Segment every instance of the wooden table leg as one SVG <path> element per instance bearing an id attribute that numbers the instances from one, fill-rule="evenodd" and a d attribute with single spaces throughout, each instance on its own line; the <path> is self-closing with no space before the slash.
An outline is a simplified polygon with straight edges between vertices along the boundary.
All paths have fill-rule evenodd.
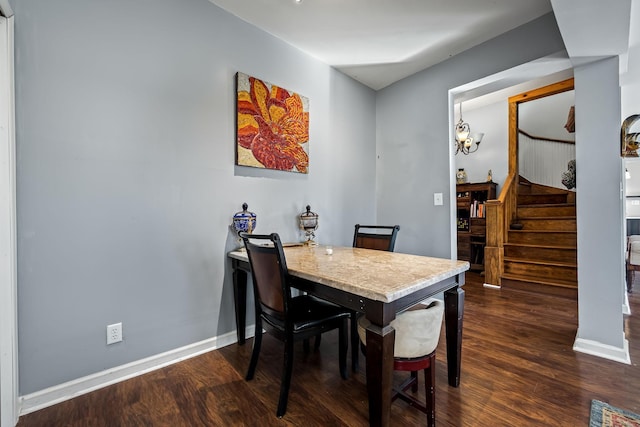
<path id="1" fill-rule="evenodd" d="M 461 357 L 462 335 L 464 304 L 464 291 L 461 287 L 457 287 L 444 292 L 445 308 L 446 340 L 447 356 L 448 381 L 450 386 L 458 387 L 460 382 Z"/>
<path id="2" fill-rule="evenodd" d="M 372 324 L 367 328 L 366 337 L 367 358 L 366 369 L 367 385 L 369 401 L 369 416 L 370 426 L 389 426 L 390 420 L 391 393 L 393 377 L 394 346 L 395 338 L 395 330 L 389 326 L 382 328 Z"/>
<path id="3" fill-rule="evenodd" d="M 237 338 L 239 346 L 245 344 L 246 316 L 247 288 L 247 272 L 239 268 L 235 261 L 233 264 L 233 277 L 234 297 L 234 301 L 236 316 Z"/>

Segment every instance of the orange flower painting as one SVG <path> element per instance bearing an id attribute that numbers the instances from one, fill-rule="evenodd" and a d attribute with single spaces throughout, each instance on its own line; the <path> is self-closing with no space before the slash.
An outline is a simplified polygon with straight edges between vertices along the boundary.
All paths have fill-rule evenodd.
<path id="1" fill-rule="evenodd" d="M 304 173 L 308 173 L 309 159 L 308 153 L 309 137 L 309 124 L 308 99 L 298 94 L 242 73 L 237 73 L 237 152 L 236 161 L 237 165 Z"/>

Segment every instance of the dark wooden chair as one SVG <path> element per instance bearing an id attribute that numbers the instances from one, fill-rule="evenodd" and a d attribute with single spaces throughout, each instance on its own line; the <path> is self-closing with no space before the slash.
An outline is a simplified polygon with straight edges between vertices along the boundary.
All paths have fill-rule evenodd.
<path id="1" fill-rule="evenodd" d="M 256 316 L 255 335 L 250 363 L 246 377 L 247 382 L 254 377 L 261 346 L 263 329 L 284 343 L 284 359 L 277 416 L 282 417 L 286 411 L 292 373 L 293 359 L 293 343 L 302 340 L 308 343 L 308 339 L 334 329 L 339 329 L 339 367 L 342 378 L 347 379 L 346 357 L 348 345 L 347 332 L 347 321 L 350 311 L 332 303 L 307 295 L 292 297 L 288 272 L 282 244 L 278 234 L 260 235 L 240 233 L 246 248 L 252 273 Z"/>
<path id="2" fill-rule="evenodd" d="M 356 224 L 355 227 L 353 242 L 353 247 L 387 251 L 393 252 L 397 235 L 400 228 L 399 225 L 388 226 L 370 225 L 364 225 Z M 351 312 L 350 330 L 352 353 L 352 371 L 358 371 L 358 346 L 357 323 L 357 312 Z"/>
<path id="3" fill-rule="evenodd" d="M 400 314 L 390 324 L 395 330 L 394 361 L 394 371 L 410 371 L 410 376 L 400 385 L 392 390 L 392 402 L 399 398 L 427 415 L 427 426 L 435 426 L 435 356 L 440 334 L 444 309 L 444 302 L 432 298 L 427 304 L 419 304 Z M 425 390 L 426 400 L 424 404 L 406 391 L 410 388 L 413 393 L 418 392 L 418 373 L 420 369 L 424 371 Z M 358 321 L 358 333 L 360 338 L 362 351 L 366 354 L 366 327 L 371 323 L 364 317 L 360 317 Z"/>
<path id="4" fill-rule="evenodd" d="M 388 226 L 364 225 L 356 224 L 355 229 L 353 243 L 353 247 L 389 251 L 394 251 L 397 234 L 400 228 L 400 225 Z"/>

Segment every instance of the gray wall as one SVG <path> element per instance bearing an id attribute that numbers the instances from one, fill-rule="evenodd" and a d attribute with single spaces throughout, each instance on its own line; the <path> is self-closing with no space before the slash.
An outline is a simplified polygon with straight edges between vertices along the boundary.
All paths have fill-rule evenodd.
<path id="1" fill-rule="evenodd" d="M 622 310 L 624 290 L 624 259 L 622 255 L 624 250 L 622 226 L 624 215 L 621 187 L 622 177 L 620 152 L 618 139 L 621 113 L 618 66 L 619 57 L 612 57 L 575 67 L 576 142 L 576 186 L 578 190 L 577 200 L 578 262 L 578 276 L 579 288 L 578 311 L 579 328 L 577 338 L 597 342 L 618 349 L 624 348 L 624 335 Z"/>
<path id="2" fill-rule="evenodd" d="M 393 218 L 411 232 L 397 245 L 397 250 L 444 257 L 451 255 L 452 220 L 453 209 L 445 208 L 452 202 L 446 198 L 455 172 L 452 168 L 450 151 L 452 132 L 448 114 L 450 89 L 543 56 L 562 50 L 564 46 L 553 16 L 548 15 L 401 81 L 379 92 L 377 99 L 377 149 L 380 156 L 377 179 L 378 219 Z M 620 91 L 618 77 L 618 57 L 611 57 L 602 61 L 585 63 L 585 58 L 576 58 L 575 78 L 577 146 L 578 230 L 579 327 L 576 344 L 581 352 L 589 350 L 600 356 L 623 360 L 625 341 L 622 319 L 623 293 L 623 215 L 621 195 L 622 162 L 619 155 Z M 445 206 L 433 206 L 433 192 L 444 192 Z"/>
<path id="3" fill-rule="evenodd" d="M 23 0 L 15 2 L 16 36 L 16 64 L 19 357 L 21 395 L 235 330 L 230 271 L 225 253 L 237 245 L 227 226 L 244 201 L 258 214 L 257 232 L 278 231 L 285 241 L 299 239 L 296 217 L 308 202 L 320 215 L 319 241 L 350 245 L 354 223 L 375 221 L 375 92 L 212 5 L 207 0 L 111 0 Z M 234 75 L 238 70 L 303 94 L 310 99 L 310 173 L 306 175 L 234 167 Z M 105 325 L 122 321 L 125 342 L 106 347 Z"/>
<path id="4" fill-rule="evenodd" d="M 379 155 L 377 181 L 378 221 L 403 224 L 403 239 L 398 241 L 396 250 L 433 256 L 449 257 L 451 252 L 452 225 L 450 203 L 450 187 L 454 173 L 450 169 L 450 140 L 452 126 L 449 122 L 449 104 L 448 91 L 459 86 L 564 49 L 564 45 L 552 13 L 540 18 L 394 84 L 378 92 L 377 99 L 377 150 Z M 443 192 L 445 197 L 443 206 L 433 206 L 433 196 L 434 192 Z"/>

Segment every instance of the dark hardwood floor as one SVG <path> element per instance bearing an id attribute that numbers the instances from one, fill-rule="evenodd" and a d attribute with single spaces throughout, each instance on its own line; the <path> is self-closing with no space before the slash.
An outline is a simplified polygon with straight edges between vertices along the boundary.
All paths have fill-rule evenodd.
<path id="1" fill-rule="evenodd" d="M 484 289 L 480 275 L 467 274 L 461 386 L 455 389 L 447 385 L 444 327 L 438 349 L 436 370 L 436 425 L 442 426 L 588 426 L 591 399 L 598 399 L 634 412 L 640 412 L 640 369 L 635 365 L 640 356 L 640 316 L 625 316 L 626 337 L 630 340 L 631 366 L 572 351 L 577 326 L 577 302 L 559 297 L 534 295 L 515 291 Z M 337 333 L 325 334 L 319 351 L 305 354 L 300 344 L 296 350 L 294 371 L 287 413 L 281 420 L 275 417 L 282 362 L 282 344 L 266 334 L 263 349 L 254 380 L 247 382 L 243 379 L 249 361 L 252 339 L 244 346 L 233 345 L 99 390 L 21 417 L 18 427 L 50 426 L 368 426 L 368 408 L 363 362 L 359 372 L 344 381 L 340 377 L 337 365 Z M 427 416 L 397 400 L 392 406 L 392 425 L 425 425 Z M 632 313 L 640 311 L 640 294 L 630 294 Z"/>

